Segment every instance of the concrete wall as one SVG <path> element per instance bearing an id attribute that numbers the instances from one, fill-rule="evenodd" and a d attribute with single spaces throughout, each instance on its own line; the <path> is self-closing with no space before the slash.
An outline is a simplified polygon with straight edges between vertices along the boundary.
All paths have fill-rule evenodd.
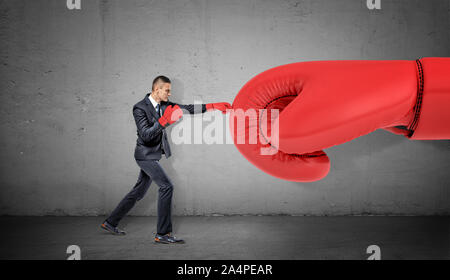
<path id="1" fill-rule="evenodd" d="M 15 215 L 96 215 L 109 213 L 136 181 L 139 170 L 133 157 L 136 134 L 131 108 L 149 91 L 153 77 L 162 73 L 173 79 L 173 98 L 175 102 L 192 103 L 195 97 L 205 102 L 220 101 L 232 102 L 239 89 L 255 75 L 274 66 L 300 61 L 342 59 L 413 59 L 430 56 L 450 56 L 449 0 L 419 1 L 382 0 L 382 10 L 367 10 L 366 0 L 325 1 L 272 1 L 266 0 L 206 1 L 82 0 L 82 11 L 67 10 L 65 0 L 1 0 L 0 5 L 0 119 L 1 143 L 0 214 Z M 172 145 L 174 156 L 161 162 L 175 184 L 174 211 L 175 215 L 232 214 L 288 214 L 301 215 L 382 214 L 450 214 L 450 141 L 413 141 L 382 131 L 378 131 L 327 151 L 332 161 L 331 173 L 323 181 L 307 184 L 282 181 L 261 172 L 244 159 L 233 145 Z M 155 215 L 157 188 L 153 184 L 147 195 L 130 214 L 136 215 Z"/>

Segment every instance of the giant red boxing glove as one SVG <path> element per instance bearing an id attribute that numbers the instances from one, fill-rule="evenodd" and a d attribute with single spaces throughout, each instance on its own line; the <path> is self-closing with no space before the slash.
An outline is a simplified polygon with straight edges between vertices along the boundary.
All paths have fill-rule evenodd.
<path id="1" fill-rule="evenodd" d="M 249 143 L 250 120 L 240 127 L 236 125 L 236 116 L 232 113 L 230 120 L 231 133 L 238 149 L 249 161 L 267 173 L 279 178 L 292 181 L 305 182 L 317 181 L 326 176 L 330 167 L 330 160 L 322 150 L 340 144 L 382 128 L 398 134 L 402 134 L 411 139 L 450 139 L 450 58 L 426 58 L 416 61 L 327 61 L 296 63 L 277 67 L 260 74 L 248 82 L 239 93 L 233 104 L 234 110 L 263 109 L 280 109 L 279 117 L 275 118 L 279 124 L 279 135 L 278 144 L 274 145 L 262 135 L 264 130 L 258 130 L 259 136 L 256 144 Z M 277 152 L 272 155 L 264 155 L 260 152 L 263 147 L 270 147 Z M 264 116 L 257 114 L 257 122 L 260 127 Z M 237 143 L 236 139 L 244 134 L 245 143 Z"/>

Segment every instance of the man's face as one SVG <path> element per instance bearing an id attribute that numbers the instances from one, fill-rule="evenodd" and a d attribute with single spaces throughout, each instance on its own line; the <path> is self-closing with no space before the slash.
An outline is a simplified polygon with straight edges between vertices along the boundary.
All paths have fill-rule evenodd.
<path id="1" fill-rule="evenodd" d="M 161 83 L 157 85 L 157 88 L 156 93 L 160 100 L 166 102 L 169 100 L 169 96 L 171 96 L 171 84 L 169 83 Z"/>

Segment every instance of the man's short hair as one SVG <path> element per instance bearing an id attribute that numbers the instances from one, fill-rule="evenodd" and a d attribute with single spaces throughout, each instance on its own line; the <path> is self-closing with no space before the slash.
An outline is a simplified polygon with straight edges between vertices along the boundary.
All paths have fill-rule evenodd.
<path id="1" fill-rule="evenodd" d="M 155 89 L 155 85 L 160 82 L 167 83 L 171 83 L 171 81 L 168 77 L 164 76 L 160 76 L 156 77 L 153 81 L 152 88 L 153 91 Z"/>

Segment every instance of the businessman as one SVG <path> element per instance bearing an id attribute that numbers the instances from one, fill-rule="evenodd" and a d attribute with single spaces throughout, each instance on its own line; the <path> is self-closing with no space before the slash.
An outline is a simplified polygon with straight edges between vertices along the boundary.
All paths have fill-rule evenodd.
<path id="1" fill-rule="evenodd" d="M 101 228 L 115 235 L 125 235 L 126 232 L 117 227 L 122 218 L 130 211 L 137 202 L 143 198 L 152 182 L 154 181 L 159 187 L 157 212 L 158 216 L 157 225 L 157 231 L 154 242 L 166 244 L 175 244 L 184 243 L 183 239 L 179 239 L 172 235 L 171 209 L 173 189 L 173 184 L 159 162 L 163 154 L 168 158 L 172 155 L 167 135 L 166 128 L 177 121 L 182 117 L 182 109 L 189 112 L 190 114 L 201 113 L 214 110 L 219 110 L 226 114 L 226 109 L 231 109 L 230 103 L 213 103 L 194 106 L 202 106 L 199 110 L 195 110 L 193 105 L 183 105 L 170 102 L 169 98 L 171 95 L 171 83 L 170 79 L 164 76 L 159 76 L 154 79 L 152 87 L 152 92 L 146 95 L 144 99 L 133 106 L 133 114 L 136 124 L 138 137 L 134 155 L 137 163 L 141 170 L 137 182 L 131 191 L 126 195 L 107 219 L 101 224 Z"/>

